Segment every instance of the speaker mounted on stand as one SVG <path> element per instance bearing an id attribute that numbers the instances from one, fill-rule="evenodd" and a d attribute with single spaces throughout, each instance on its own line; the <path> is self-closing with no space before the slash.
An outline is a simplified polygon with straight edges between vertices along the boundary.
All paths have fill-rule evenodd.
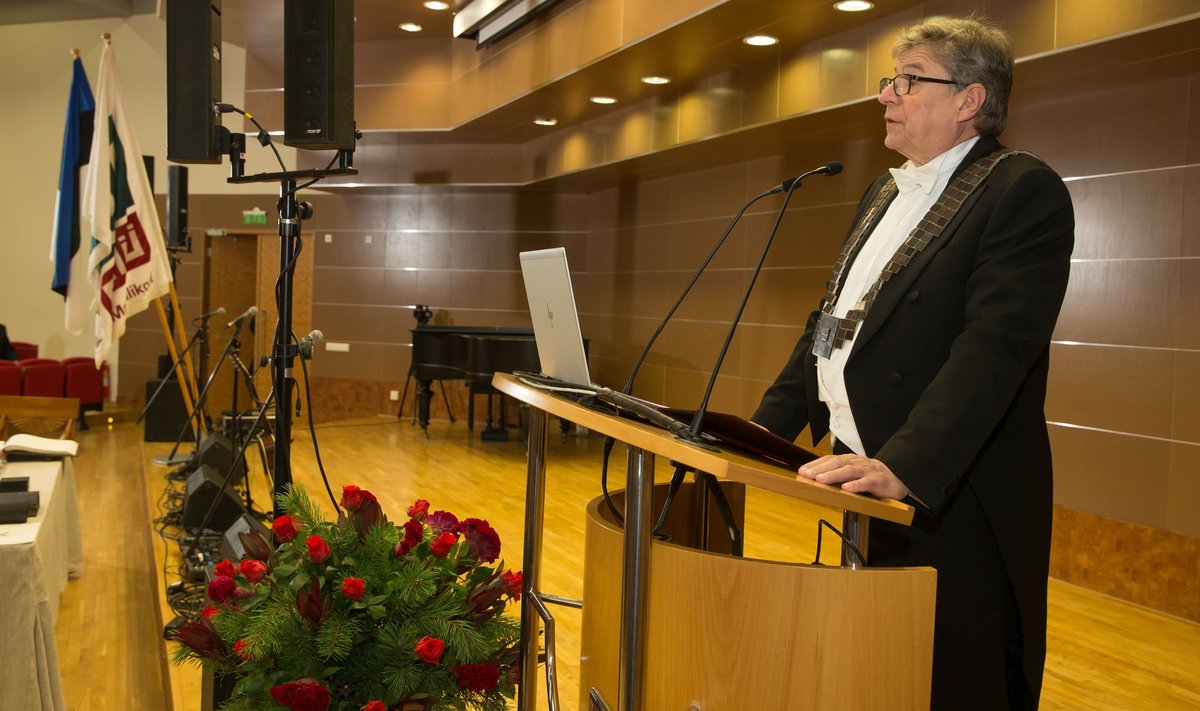
<path id="1" fill-rule="evenodd" d="M 295 148 L 317 150 L 353 150 L 355 145 L 354 104 L 354 0 L 284 0 L 284 143 Z"/>

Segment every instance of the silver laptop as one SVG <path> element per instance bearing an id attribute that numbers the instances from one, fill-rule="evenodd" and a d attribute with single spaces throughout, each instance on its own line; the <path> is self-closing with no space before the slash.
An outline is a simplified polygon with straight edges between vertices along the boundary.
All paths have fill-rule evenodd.
<path id="1" fill-rule="evenodd" d="M 542 374 L 568 383 L 587 385 L 591 384 L 583 341 L 564 248 L 558 248 L 521 252 L 519 256 L 541 366 Z"/>

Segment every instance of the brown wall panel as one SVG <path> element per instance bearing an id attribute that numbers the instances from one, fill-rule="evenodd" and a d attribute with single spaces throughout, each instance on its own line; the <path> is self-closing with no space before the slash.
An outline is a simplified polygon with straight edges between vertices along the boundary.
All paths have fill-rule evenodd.
<path id="1" fill-rule="evenodd" d="M 1196 504 L 1200 499 L 1200 448 L 1193 439 L 1186 443 L 1171 443 L 1170 448 L 1170 468 L 1168 477 L 1169 495 L 1167 503 L 1167 528 L 1178 533 L 1200 539 L 1200 518 L 1197 514 Z M 1196 567 L 1196 575 L 1200 583 L 1200 567 Z"/>
<path id="2" fill-rule="evenodd" d="M 1167 441 L 1069 427 L 1051 426 L 1050 432 L 1054 458 L 1055 484 L 1055 502 L 1064 506 L 1159 528 L 1167 528 L 1168 479 L 1170 468 L 1170 447 Z"/>
<path id="3" fill-rule="evenodd" d="M 1175 169 L 1160 170 L 1071 181 L 1068 186 L 1075 204 L 1076 232 L 1076 246 L 1072 256 L 1077 259 L 1108 259 L 1160 257 L 1176 257 L 1180 255 L 1184 188 L 1183 171 Z"/>
<path id="4" fill-rule="evenodd" d="M 1046 411 L 1048 419 L 1104 429 L 1162 437 L 1172 437 L 1172 408 L 1162 406 L 1171 401 L 1176 379 L 1175 365 L 1176 353 L 1166 350 L 1078 345 L 1057 345 L 1051 348 L 1051 380 L 1053 386 L 1047 396 Z"/>
<path id="5" fill-rule="evenodd" d="M 1177 300 L 1180 265 L 1171 261 L 1096 261 L 1073 264 L 1066 297 L 1055 334 L 1055 339 L 1106 344 L 1170 347 L 1176 344 L 1175 310 L 1178 306 Z"/>

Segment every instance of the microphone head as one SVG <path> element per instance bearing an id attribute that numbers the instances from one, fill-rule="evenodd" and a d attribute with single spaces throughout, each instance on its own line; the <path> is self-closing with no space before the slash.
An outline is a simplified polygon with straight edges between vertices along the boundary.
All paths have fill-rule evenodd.
<path id="1" fill-rule="evenodd" d="M 221 306 L 216 309 L 213 313 L 213 315 L 223 315 L 226 311 L 225 307 Z"/>
<path id="2" fill-rule="evenodd" d="M 313 329 L 305 338 L 311 342 L 317 342 L 322 341 L 324 337 L 323 332 L 317 329 Z"/>
<path id="3" fill-rule="evenodd" d="M 824 174 L 828 176 L 833 176 L 839 174 L 843 169 L 843 164 L 838 161 L 831 161 L 824 166 Z"/>
<path id="4" fill-rule="evenodd" d="M 257 314 L 259 310 L 258 310 L 257 306 L 251 306 L 245 313 L 246 318 L 253 317 Z"/>

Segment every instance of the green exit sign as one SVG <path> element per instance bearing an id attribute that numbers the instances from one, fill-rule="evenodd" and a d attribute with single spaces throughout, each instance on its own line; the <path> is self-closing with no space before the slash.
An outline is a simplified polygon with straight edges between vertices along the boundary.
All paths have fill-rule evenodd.
<path id="1" fill-rule="evenodd" d="M 254 209 L 242 211 L 243 217 L 243 223 L 247 225 L 266 225 L 266 212 L 256 207 Z"/>

